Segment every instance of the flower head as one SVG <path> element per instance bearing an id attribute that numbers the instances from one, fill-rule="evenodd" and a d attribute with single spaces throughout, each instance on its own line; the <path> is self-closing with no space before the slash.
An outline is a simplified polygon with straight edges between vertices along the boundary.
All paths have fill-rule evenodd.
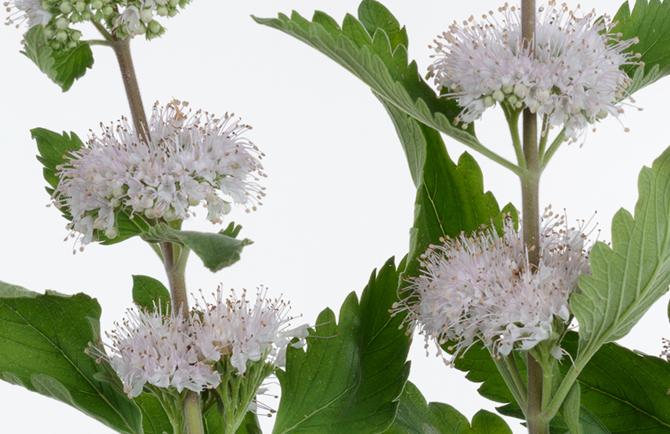
<path id="1" fill-rule="evenodd" d="M 191 207 L 203 202 L 208 211 L 207 219 L 214 223 L 222 222 L 222 216 L 230 211 L 232 202 L 244 205 L 248 210 L 255 210 L 265 192 L 256 182 L 264 175 L 260 160 L 263 155 L 254 144 L 242 136 L 250 127 L 235 121 L 227 114 L 221 119 L 199 111 L 193 114 L 186 109 L 187 103 L 171 102 L 164 109 L 155 104 L 149 126 L 148 143 L 123 119 L 118 125 L 104 128 L 101 136 L 93 135 L 87 145 L 67 156 L 66 162 L 59 166 L 60 182 L 53 195 L 54 204 L 65 209 L 73 218 L 67 228 L 82 235 L 80 239 L 83 245 L 91 242 L 99 230 L 109 239 L 117 236 L 116 214 L 127 211 L 131 218 L 143 218 L 150 224 L 163 221 L 183 220 L 194 214 Z"/>
<path id="2" fill-rule="evenodd" d="M 216 363 L 225 356 L 229 356 L 231 364 L 240 376 L 246 372 L 248 361 L 265 363 L 267 361 L 274 362 L 282 354 L 292 337 L 298 337 L 303 343 L 306 336 L 306 327 L 300 327 L 294 330 L 286 330 L 286 324 L 292 319 L 287 316 L 289 305 L 278 299 L 273 300 L 266 298 L 266 291 L 259 290 L 255 302 L 248 300 L 246 289 L 239 298 L 233 290 L 230 297 L 224 300 L 223 293 L 219 287 L 213 304 L 205 303 L 204 307 L 198 306 L 200 314 L 194 315 L 194 333 L 200 358 L 210 363 Z"/>
<path id="3" fill-rule="evenodd" d="M 540 262 L 537 268 L 531 267 L 521 232 L 516 230 L 510 218 L 505 222 L 501 237 L 495 229 L 486 229 L 454 239 L 442 240 L 443 244 L 431 247 L 421 257 L 422 273 L 409 288 L 411 295 L 395 306 L 396 311 L 408 310 L 412 328 L 419 325 L 427 340 L 432 337 L 440 345 L 454 340 L 454 358 L 479 340 L 496 355 L 507 355 L 516 347 L 523 350 L 531 349 L 541 341 L 554 340 L 571 318 L 568 302 L 570 294 L 578 290 L 578 275 L 590 273 L 588 258 L 589 247 L 582 226 L 576 229 L 567 227 L 563 218 L 548 211 L 543 218 L 539 252 Z M 552 354 L 560 358 L 561 348 L 554 348 Z"/>
<path id="4" fill-rule="evenodd" d="M 32 27 L 36 25 L 45 25 L 52 19 L 52 14 L 44 9 L 40 0 L 14 0 L 5 2 L 3 4 L 6 8 L 7 12 L 11 12 L 13 8 L 17 9 L 13 13 L 8 16 L 6 21 L 6 25 L 14 25 L 18 28 L 23 22 L 28 21 L 28 27 Z"/>
<path id="5" fill-rule="evenodd" d="M 580 17 L 565 6 L 557 6 L 555 1 L 550 1 L 546 9 L 540 8 L 537 18 L 535 41 L 531 44 L 525 44 L 521 36 L 520 10 L 507 4 L 498 10 L 502 15 L 499 22 L 492 12 L 483 16 L 483 23 L 477 23 L 472 17 L 461 26 L 455 23 L 435 41 L 435 60 L 429 70 L 439 88 L 446 90 L 446 96 L 457 100 L 463 110 L 455 122 L 469 123 L 479 118 L 486 109 L 498 103 L 505 104 L 512 110 L 527 108 L 546 118 L 547 126 L 564 126 L 566 137 L 575 139 L 588 124 L 609 114 L 616 116 L 622 112 L 619 102 L 627 96 L 626 89 L 631 82 L 620 66 L 632 63 L 633 53 L 623 53 L 637 40 L 619 41 L 620 35 L 610 33 L 611 24 L 605 19 L 597 19 L 594 11 Z"/>
<path id="6" fill-rule="evenodd" d="M 97 349 L 93 350 L 107 360 L 122 380 L 125 392 L 132 398 L 141 394 L 145 386 L 152 386 L 162 388 L 174 388 L 179 394 L 185 389 L 199 392 L 205 389 L 216 387 L 220 381 L 220 375 L 203 361 L 199 360 L 188 322 L 180 314 L 164 316 L 157 308 L 153 313 L 143 310 L 129 309 L 127 318 L 122 325 L 117 324 L 117 329 L 107 336 L 112 340 L 112 344 L 107 346 L 112 354 L 108 356 Z"/>

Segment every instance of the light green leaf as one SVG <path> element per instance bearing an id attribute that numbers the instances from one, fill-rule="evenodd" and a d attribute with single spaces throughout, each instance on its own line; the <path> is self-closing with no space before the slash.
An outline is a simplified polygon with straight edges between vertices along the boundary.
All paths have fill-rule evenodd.
<path id="1" fill-rule="evenodd" d="M 621 68 L 634 80 L 628 91 L 631 94 L 667 75 L 670 74 L 670 1 L 662 2 L 658 0 L 637 0 L 631 14 L 628 0 L 623 3 L 613 20 L 617 24 L 611 32 L 622 34 L 621 40 L 627 40 L 637 37 L 640 42 L 632 46 L 631 50 L 641 55 L 640 61 L 645 65 L 625 65 Z"/>
<path id="2" fill-rule="evenodd" d="M 359 306 L 355 293 L 351 293 L 342 305 L 338 324 L 331 309 L 324 310 L 316 321 L 317 326 L 308 339 L 308 346 L 306 351 L 289 347 L 287 353 L 286 370 L 276 372 L 282 387 L 282 394 L 273 433 L 315 433 L 326 432 L 334 434 L 369 433 L 381 432 L 389 427 L 395 416 L 398 404 L 397 399 L 401 393 L 409 372 L 409 364 L 406 359 L 410 343 L 401 326 L 404 315 L 390 317 L 389 310 L 397 299 L 398 271 L 391 258 L 380 270 L 378 276 L 373 272 L 369 282 L 362 295 Z"/>
<path id="3" fill-rule="evenodd" d="M 202 259 L 205 266 L 213 272 L 215 272 L 231 265 L 239 260 L 243 248 L 253 243 L 250 239 L 245 239 L 239 240 L 223 234 L 227 231 L 237 234 L 242 227 L 230 227 L 218 233 L 204 233 L 192 231 L 182 231 L 171 228 L 169 225 L 163 223 L 150 228 L 140 234 L 141 238 L 146 241 L 152 243 L 168 242 L 175 243 L 183 247 L 190 248 L 196 255 Z"/>
<path id="4" fill-rule="evenodd" d="M 579 382 L 575 382 L 563 403 L 561 407 L 561 414 L 571 434 L 582 434 L 582 426 L 580 422 L 580 409 L 581 411 L 580 400 L 581 394 Z"/>
<path id="5" fill-rule="evenodd" d="M 504 420 L 499 416 L 493 413 L 483 410 L 481 410 L 474 415 L 472 422 L 472 429 L 475 434 L 512 434 L 511 430 Z"/>
<path id="6" fill-rule="evenodd" d="M 670 192 L 667 188 L 670 182 L 670 148 L 653 162 L 652 168 L 643 168 L 638 179 L 639 198 L 635 208 L 635 218 L 625 209 L 618 210 L 612 221 L 612 248 L 599 241 L 590 252 L 592 276 L 582 275 L 579 280 L 580 293 L 573 294 L 570 299 L 571 310 L 579 322 L 579 350 L 575 363 L 580 369 L 604 343 L 614 341 L 626 335 L 655 301 L 668 291 L 670 283 Z"/>
<path id="7" fill-rule="evenodd" d="M 93 356 L 84 353 L 90 342 L 95 342 L 99 337 L 99 321 L 101 310 L 97 301 L 83 294 L 68 296 L 48 291 L 44 296 L 19 287 L 0 282 L 0 378 L 19 384 L 28 389 L 54 398 L 74 407 L 119 432 L 133 434 L 142 434 L 141 413 L 136 405 L 118 388 L 112 384 L 96 379 L 99 374 L 106 375 L 105 362 L 98 364 Z"/>
<path id="8" fill-rule="evenodd" d="M 159 281 L 151 277 L 139 275 L 133 275 L 133 286 L 132 293 L 133 301 L 140 306 L 147 309 L 151 312 L 155 309 L 156 306 L 160 306 L 162 312 L 165 314 L 169 313 L 171 299 L 169 290 Z"/>
<path id="9" fill-rule="evenodd" d="M 408 63 L 407 48 L 408 41 L 406 33 L 393 16 L 381 3 L 371 0 L 364 0 L 359 9 L 360 22 L 350 15 L 346 17 L 341 29 L 334 20 L 322 12 L 316 12 L 311 23 L 294 11 L 290 18 L 282 13 L 275 19 L 253 17 L 257 22 L 282 31 L 308 44 L 334 60 L 371 87 L 375 94 L 426 125 L 455 139 L 486 155 L 491 155 L 490 151 L 482 146 L 476 138 L 472 126 L 467 131 L 454 126 L 453 121 L 461 110 L 454 100 L 439 97 L 420 75 L 415 62 Z M 496 161 L 515 171 L 519 170 L 516 165 L 497 156 Z"/>
<path id="10" fill-rule="evenodd" d="M 91 49 L 87 42 L 78 42 L 75 47 L 65 50 L 54 51 L 50 46 L 45 35 L 44 27 L 41 24 L 33 27 L 24 35 L 25 45 L 25 50 L 24 54 L 34 62 L 39 68 L 44 73 L 65 92 L 69 90 L 75 80 L 84 76 L 87 69 L 91 68 L 94 62 Z"/>

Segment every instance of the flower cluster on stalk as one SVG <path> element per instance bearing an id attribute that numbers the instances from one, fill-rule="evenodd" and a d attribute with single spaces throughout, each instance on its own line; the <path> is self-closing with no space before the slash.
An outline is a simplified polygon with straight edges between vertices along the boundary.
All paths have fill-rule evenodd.
<path id="1" fill-rule="evenodd" d="M 130 308 L 126 320 L 107 336 L 111 343 L 105 343 L 108 353 L 92 345 L 87 351 L 109 362 L 123 383 L 125 393 L 134 398 L 144 391 L 157 388 L 173 390 L 179 394 L 185 389 L 200 392 L 217 387 L 221 381 L 219 363 L 231 363 L 237 376 L 243 376 L 248 369 L 256 363 L 265 366 L 279 363 L 277 356 L 283 353 L 294 337 L 299 340 L 293 346 L 302 346 L 307 335 L 307 326 L 302 326 L 292 330 L 287 330 L 287 323 L 292 319 L 286 315 L 289 309 L 287 304 L 280 300 L 270 300 L 266 298 L 266 291 L 259 290 L 256 301 L 252 304 L 247 298 L 246 290 L 239 299 L 233 290 L 229 299 L 224 299 L 220 287 L 217 291 L 215 302 L 195 309 L 187 316 L 174 312 L 166 315 L 158 308 L 151 312 L 146 309 Z"/>
<path id="2" fill-rule="evenodd" d="M 465 126 L 480 117 L 486 109 L 500 103 L 509 111 L 528 109 L 544 117 L 546 128 L 557 126 L 565 128 L 565 137 L 574 139 L 590 124 L 610 114 L 617 116 L 623 112 L 620 102 L 628 96 L 626 90 L 632 80 L 620 69 L 622 65 L 634 63 L 636 56 L 630 51 L 626 52 L 637 40 L 620 41 L 621 35 L 612 33 L 612 24 L 607 17 L 597 19 L 594 11 L 583 15 L 569 10 L 565 4 L 558 6 L 555 1 L 550 1 L 547 8 L 541 8 L 537 14 L 535 40 L 530 44 L 522 39 L 520 10 L 507 4 L 499 9 L 501 16 L 497 19 L 492 11 L 482 17 L 484 21 L 478 22 L 472 17 L 460 25 L 455 23 L 435 41 L 435 61 L 428 69 L 444 96 L 456 99 L 463 110 L 453 123 Z"/>
<path id="3" fill-rule="evenodd" d="M 395 312 L 408 311 L 409 333 L 416 327 L 425 335 L 426 343 L 432 339 L 440 346 L 449 343 L 454 359 L 478 341 L 482 342 L 494 356 L 508 355 L 513 349 L 530 350 L 543 340 L 556 342 L 572 318 L 568 303 L 569 296 L 578 289 L 577 281 L 580 274 L 590 274 L 588 255 L 590 249 L 584 229 L 584 222 L 577 228 L 568 228 L 563 217 L 548 211 L 543 218 L 539 248 L 539 266 L 530 267 L 527 248 L 524 243 L 522 232 L 514 229 L 514 222 L 508 217 L 500 232 L 494 228 L 484 229 L 452 239 L 441 239 L 442 245 L 433 245 L 420 257 L 422 272 L 407 289 L 409 296 L 394 306 Z M 552 346 L 551 351 L 555 358 L 560 358 L 562 351 L 559 346 Z"/>
<path id="4" fill-rule="evenodd" d="M 248 211 L 256 209 L 264 195 L 263 188 L 257 183 L 264 175 L 260 160 L 263 155 L 254 144 L 242 135 L 252 127 L 240 123 L 227 114 L 222 118 L 199 111 L 193 114 L 186 108 L 187 104 L 173 101 L 164 108 L 155 105 L 149 122 L 148 143 L 123 119 L 115 126 L 104 127 L 101 136 L 93 135 L 86 146 L 70 152 L 64 163 L 58 166 L 60 181 L 52 196 L 54 204 L 68 212 L 73 217 L 67 228 L 79 234 L 83 245 L 95 240 L 100 230 L 107 238 L 114 239 L 118 233 L 116 214 L 123 211 L 128 213 L 131 218 L 142 218 L 150 224 L 163 221 L 183 220 L 194 214 L 190 207 L 203 203 L 207 209 L 207 219 L 215 224 L 221 222 L 223 215 L 230 211 L 232 202 L 244 205 Z"/>
<path id="5" fill-rule="evenodd" d="M 144 34 L 149 39 L 159 36 L 165 32 L 163 25 L 158 21 L 162 18 L 174 17 L 191 0 L 10 0 L 3 3 L 8 13 L 6 24 L 18 27 L 26 21 L 29 28 L 38 25 L 43 25 L 47 39 L 53 50 L 65 50 L 75 47 L 81 36 L 81 32 L 72 28 L 72 25 L 88 21 L 104 27 L 109 33 L 119 38 Z"/>

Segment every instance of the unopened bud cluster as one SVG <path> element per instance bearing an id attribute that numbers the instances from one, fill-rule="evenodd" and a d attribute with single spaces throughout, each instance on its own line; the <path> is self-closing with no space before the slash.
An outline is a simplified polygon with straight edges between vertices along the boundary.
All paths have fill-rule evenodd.
<path id="1" fill-rule="evenodd" d="M 55 50 L 65 50 L 75 47 L 81 37 L 81 32 L 71 27 L 76 24 L 88 21 L 101 25 L 111 34 L 119 38 L 144 34 L 149 39 L 159 36 L 166 30 L 158 20 L 175 16 L 191 0 L 11 0 L 3 3 L 9 15 L 5 24 L 18 26 L 27 21 L 28 27 L 43 25 L 51 48 Z"/>

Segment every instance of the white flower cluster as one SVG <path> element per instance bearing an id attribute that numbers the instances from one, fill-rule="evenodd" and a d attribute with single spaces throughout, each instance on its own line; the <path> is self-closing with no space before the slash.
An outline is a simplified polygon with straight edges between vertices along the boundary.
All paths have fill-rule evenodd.
<path id="1" fill-rule="evenodd" d="M 590 274 L 588 255 L 590 248 L 586 243 L 583 224 L 578 228 L 567 228 L 564 218 L 547 211 L 543 219 L 539 252 L 540 260 L 539 267 L 531 269 L 526 248 L 521 232 L 514 229 L 511 219 L 505 222 L 501 237 L 495 229 L 488 229 L 442 241 L 443 245 L 431 246 L 421 258 L 422 273 L 409 288 L 410 296 L 395 306 L 396 312 L 407 310 L 411 329 L 419 325 L 428 342 L 431 337 L 440 345 L 453 340 L 454 359 L 477 341 L 481 341 L 494 355 L 507 355 L 516 347 L 522 350 L 529 350 L 542 341 L 555 339 L 571 318 L 568 302 L 569 296 L 578 289 L 577 283 L 579 274 Z M 561 355 L 561 348 L 553 347 L 552 354 L 558 359 Z"/>
<path id="2" fill-rule="evenodd" d="M 94 348 L 93 352 L 108 360 L 122 381 L 125 393 L 132 398 L 141 394 L 146 384 L 164 389 L 172 386 L 179 394 L 184 389 L 200 392 L 204 389 L 216 387 L 220 382 L 220 375 L 212 367 L 199 359 L 189 324 L 180 313 L 165 316 L 157 308 L 153 313 L 143 310 L 129 309 L 127 318 L 122 325 L 117 324 L 118 328 L 107 336 L 113 341 L 108 346 L 112 353 L 108 356 Z"/>
<path id="3" fill-rule="evenodd" d="M 214 223 L 222 222 L 222 216 L 230 211 L 232 202 L 245 205 L 248 211 L 255 210 L 265 192 L 256 182 L 264 175 L 260 160 L 263 155 L 254 144 L 241 135 L 251 128 L 235 121 L 227 113 L 221 120 L 207 113 L 185 111 L 187 104 L 174 101 L 161 109 L 156 103 L 149 124 L 149 143 L 144 142 L 123 118 L 118 126 L 104 127 L 102 136 L 93 135 L 88 144 L 67 156 L 66 162 L 59 166 L 60 182 L 53 195 L 54 204 L 59 208 L 64 207 L 73 218 L 67 229 L 83 234 L 81 241 L 84 245 L 94 240 L 97 230 L 110 239 L 117 237 L 116 214 L 120 211 L 129 211 L 131 218 L 141 217 L 151 223 L 163 221 L 184 220 L 192 214 L 189 208 L 203 202 L 208 210 L 207 219 Z"/>
<path id="4" fill-rule="evenodd" d="M 143 34 L 149 39 L 163 34 L 165 30 L 157 19 L 174 17 L 191 0 L 8 0 L 3 3 L 9 15 L 6 21 L 6 25 L 15 25 L 18 29 L 26 20 L 29 28 L 38 25 L 44 25 L 46 36 L 53 50 L 74 48 L 82 35 L 80 31 L 72 29 L 72 25 L 87 21 L 91 21 L 104 27 L 115 36 L 121 38 Z"/>
<path id="5" fill-rule="evenodd" d="M 215 387 L 222 381 L 215 364 L 228 356 L 238 375 L 244 375 L 247 369 L 247 362 L 274 363 L 278 362 L 276 355 L 283 353 L 293 337 L 299 339 L 293 346 L 302 346 L 308 333 L 305 325 L 292 330 L 286 330 L 288 305 L 279 300 L 272 301 L 264 298 L 266 294 L 260 289 L 256 302 L 252 304 L 246 298 L 246 290 L 239 299 L 233 290 L 230 299 L 223 299 L 220 287 L 217 292 L 215 304 L 207 304 L 204 310 L 194 310 L 187 320 L 180 314 L 163 315 L 158 308 L 152 314 L 146 310 L 129 309 L 128 319 L 107 337 L 111 340 L 109 356 L 96 348 L 89 351 L 108 361 L 122 380 L 125 392 L 131 397 L 137 397 L 144 389 L 145 385 L 175 389 L 180 394 L 184 388 L 198 392 Z"/>
<path id="6" fill-rule="evenodd" d="M 467 124 L 479 118 L 484 111 L 497 103 L 506 104 L 513 110 L 527 109 L 546 117 L 546 127 L 564 126 L 566 137 L 574 139 L 591 123 L 609 114 L 617 116 L 622 112 L 619 102 L 627 96 L 626 90 L 631 80 L 619 67 L 633 62 L 633 53 L 623 53 L 637 40 L 619 41 L 620 36 L 609 32 L 611 24 L 606 19 L 597 19 L 594 11 L 579 17 L 564 5 L 558 7 L 555 1 L 550 1 L 546 9 L 540 8 L 536 22 L 535 43 L 528 44 L 522 39 L 519 9 L 506 5 L 498 9 L 502 16 L 499 22 L 492 11 L 483 16 L 483 23 L 476 22 L 473 17 L 459 26 L 456 22 L 434 42 L 435 60 L 429 70 L 440 90 L 445 89 L 447 97 L 455 98 L 463 110 L 454 122 Z"/>

